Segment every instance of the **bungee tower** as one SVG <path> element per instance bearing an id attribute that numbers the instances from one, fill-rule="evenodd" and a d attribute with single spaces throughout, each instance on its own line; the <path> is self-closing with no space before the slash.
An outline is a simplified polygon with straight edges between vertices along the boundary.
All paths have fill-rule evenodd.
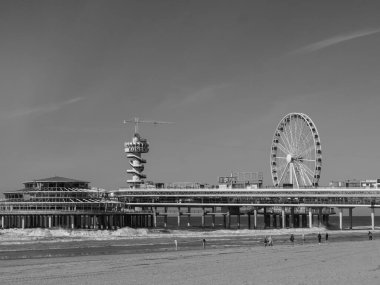
<path id="1" fill-rule="evenodd" d="M 136 184 L 137 185 L 144 183 L 144 179 L 146 178 L 146 175 L 142 173 L 144 169 L 144 165 L 147 161 L 141 157 L 142 153 L 146 153 L 149 152 L 149 144 L 146 139 L 142 138 L 136 131 L 131 142 L 125 142 L 125 151 L 127 155 L 127 158 L 130 158 L 130 166 L 133 168 L 127 170 L 127 173 L 132 175 L 132 178 L 126 181 L 131 185 L 136 188 Z"/>
<path id="2" fill-rule="evenodd" d="M 131 188 L 140 188 L 140 184 L 144 184 L 144 180 L 147 176 L 143 173 L 146 160 L 142 158 L 142 153 L 149 153 L 149 144 L 146 139 L 141 137 L 138 132 L 139 123 L 150 123 L 155 125 L 160 124 L 170 124 L 171 122 L 141 120 L 135 117 L 134 119 L 130 120 L 125 120 L 124 123 L 134 123 L 135 126 L 133 138 L 131 142 L 125 142 L 125 152 L 130 160 L 130 166 L 133 168 L 127 170 L 127 173 L 132 175 L 132 178 L 127 180 L 127 182 Z"/>

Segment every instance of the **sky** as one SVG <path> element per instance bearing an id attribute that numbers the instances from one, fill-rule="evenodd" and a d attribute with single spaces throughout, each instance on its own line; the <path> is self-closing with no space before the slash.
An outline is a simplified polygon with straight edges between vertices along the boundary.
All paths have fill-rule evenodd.
<path id="1" fill-rule="evenodd" d="M 308 114 L 316 125 L 321 138 L 323 161 L 320 185 L 326 185 L 333 180 L 380 178 L 380 155 L 377 150 L 380 139 L 380 1 L 177 1 L 34 1 L 2 0 L 0 6 L 0 192 L 22 188 L 24 181 L 55 176 L 60 176 L 91 181 L 91 185 L 111 190 L 126 186 L 128 163 L 123 147 L 133 137 L 133 125 L 124 125 L 123 120 L 138 117 L 142 119 L 175 122 L 163 125 L 141 125 L 139 133 L 150 141 L 150 152 L 144 156 L 148 162 L 145 169 L 148 179 L 158 182 L 196 182 L 216 184 L 218 176 L 230 175 L 231 171 L 263 172 L 265 185 L 272 185 L 269 158 L 273 134 L 279 121 L 291 111 Z"/>

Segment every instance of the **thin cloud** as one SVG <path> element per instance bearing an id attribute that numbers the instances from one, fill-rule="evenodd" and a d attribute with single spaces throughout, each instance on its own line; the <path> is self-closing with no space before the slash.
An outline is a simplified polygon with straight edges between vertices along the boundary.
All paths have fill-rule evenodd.
<path id="1" fill-rule="evenodd" d="M 175 100 L 171 97 L 167 98 L 159 104 L 158 108 L 172 109 L 181 108 L 187 108 L 187 107 L 201 104 L 205 104 L 211 101 L 216 97 L 220 95 L 221 91 L 228 85 L 224 83 L 222 84 L 214 85 L 210 85 L 191 93 L 189 93 L 182 98 Z"/>
<path id="2" fill-rule="evenodd" d="M 218 85 L 211 85 L 204 88 L 186 96 L 181 103 L 185 105 L 189 104 L 193 104 L 202 101 L 210 100 L 217 96 L 219 91 L 227 85 L 225 84 L 222 84 Z"/>
<path id="3" fill-rule="evenodd" d="M 15 118 L 33 115 L 40 115 L 57 111 L 64 107 L 78 102 L 84 100 L 84 97 L 75 97 L 77 98 L 73 98 L 66 101 L 56 103 L 42 106 L 34 107 L 36 108 L 31 108 L 20 110 L 15 111 L 10 114 L 9 114 L 8 118 Z"/>
<path id="4" fill-rule="evenodd" d="M 311 44 L 300 48 L 293 51 L 289 53 L 290 55 L 305 54 L 311 53 L 343 42 L 370 35 L 375 34 L 380 32 L 380 28 L 376 29 L 374 29 L 358 31 L 348 34 L 335 36 L 335 37 L 330 38 L 317 42 Z"/>

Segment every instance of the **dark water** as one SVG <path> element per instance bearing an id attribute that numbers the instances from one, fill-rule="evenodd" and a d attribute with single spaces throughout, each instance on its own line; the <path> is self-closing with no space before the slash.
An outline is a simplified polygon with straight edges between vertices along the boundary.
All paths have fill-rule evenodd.
<path id="1" fill-rule="evenodd" d="M 188 220 L 186 216 L 181 216 L 181 222 L 180 229 L 201 229 L 201 217 L 191 217 L 191 223 L 189 228 L 188 225 Z M 352 228 L 361 227 L 371 227 L 371 218 L 368 214 L 368 216 L 352 216 Z M 339 229 L 339 215 L 331 215 L 329 218 L 329 224 L 327 228 L 332 230 Z M 172 229 L 178 229 L 178 222 L 177 217 L 171 216 L 168 219 L 167 228 Z M 215 221 L 215 229 L 224 229 L 223 221 L 223 217 L 216 216 Z M 248 216 L 241 216 L 240 221 L 240 229 L 248 229 Z M 205 230 L 212 230 L 212 218 L 209 216 L 205 216 Z M 264 221 L 263 216 L 259 215 L 257 219 L 257 225 L 258 229 L 264 229 Z M 350 226 L 350 218 L 347 216 L 343 216 L 343 228 L 347 230 Z M 231 218 L 231 229 L 237 229 L 237 222 L 238 220 L 236 216 L 232 215 Z M 164 219 L 162 217 L 158 217 L 157 222 L 159 227 L 163 227 L 164 223 Z M 375 217 L 375 226 L 380 226 L 380 216 Z M 253 228 L 253 215 L 251 218 L 251 228 Z"/>
<path id="2" fill-rule="evenodd" d="M 353 228 L 360 227 L 371 227 L 371 218 L 368 214 L 368 216 L 353 216 L 352 219 L 352 226 Z M 338 229 L 339 227 L 339 216 L 335 215 L 330 217 L 329 222 L 329 228 L 334 229 Z M 343 228 L 346 229 L 350 227 L 350 218 L 347 216 L 343 216 Z M 380 216 L 376 217 L 375 215 L 375 226 L 380 226 Z"/>

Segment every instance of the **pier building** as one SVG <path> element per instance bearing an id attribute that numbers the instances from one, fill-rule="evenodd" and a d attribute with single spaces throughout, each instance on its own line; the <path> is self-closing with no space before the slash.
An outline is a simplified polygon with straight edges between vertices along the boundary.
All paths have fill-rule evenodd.
<path id="1" fill-rule="evenodd" d="M 74 229 L 76 228 L 97 229 L 113 229 L 117 227 L 132 226 L 148 226 L 150 213 L 141 211 L 137 213 L 133 210 L 126 211 L 124 204 L 119 201 L 109 197 L 109 193 L 104 190 L 89 187 L 89 182 L 85 181 L 61 177 L 56 177 L 58 176 L 44 179 L 37 179 L 25 182 L 22 189 L 14 191 L 8 191 L 4 193 L 5 199 L 0 200 L 0 226 L 3 228 L 32 228 L 36 227 L 49 228 L 58 227 Z"/>

